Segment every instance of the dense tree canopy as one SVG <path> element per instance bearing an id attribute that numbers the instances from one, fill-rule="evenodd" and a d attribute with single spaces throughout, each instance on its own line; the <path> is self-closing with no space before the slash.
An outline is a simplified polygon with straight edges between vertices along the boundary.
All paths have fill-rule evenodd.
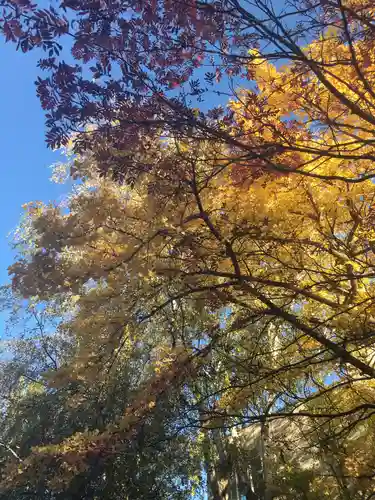
<path id="1" fill-rule="evenodd" d="M 12 358 L 4 363 L 4 424 L 2 434 L 3 498 L 78 498 L 188 498 L 206 491 L 211 498 L 286 499 L 371 499 L 375 471 L 374 442 L 374 250 L 374 173 L 375 41 L 374 8 L 370 0 L 326 0 L 291 2 L 221 0 L 213 2 L 126 1 L 64 2 L 58 7 L 43 8 L 24 1 L 3 2 L 2 31 L 25 52 L 37 46 L 48 52 L 39 66 L 49 74 L 36 83 L 46 113 L 49 145 L 66 147 L 67 164 L 56 166 L 55 178 L 72 177 L 77 183 L 61 205 L 38 202 L 25 205 L 25 215 L 15 236 L 16 260 L 10 268 L 12 287 L 3 291 L 13 310 L 13 332 L 17 315 L 26 315 L 34 326 L 10 342 Z M 285 444 L 293 438 L 301 453 L 289 453 Z M 64 62 L 64 51 L 70 46 L 75 62 Z"/>
<path id="2" fill-rule="evenodd" d="M 229 147 L 248 164 L 251 160 L 279 171 L 295 169 L 310 171 L 307 154 L 314 158 L 354 160 L 363 156 L 368 159 L 367 172 L 373 159 L 371 136 L 373 124 L 373 47 L 374 33 L 372 0 L 330 0 L 274 2 L 269 0 L 248 0 L 243 3 L 233 0 L 199 2 L 195 0 L 172 2 L 168 0 L 93 1 L 76 0 L 62 3 L 57 7 L 40 6 L 27 0 L 17 1 L 1 0 L 4 6 L 2 26 L 7 41 L 14 41 L 23 52 L 39 46 L 46 51 L 46 57 L 40 61 L 40 67 L 47 71 L 47 77 L 38 79 L 37 86 L 42 105 L 46 112 L 49 144 L 56 146 L 66 143 L 74 132 L 89 124 L 97 126 L 96 132 L 80 134 L 75 144 L 76 150 L 84 150 L 100 136 L 104 141 L 96 151 L 102 171 L 112 170 L 118 177 L 131 176 L 152 166 L 137 158 L 136 152 L 150 136 L 159 136 L 161 132 L 213 140 Z M 252 90 L 246 94 L 246 113 L 251 115 L 247 129 L 226 128 L 228 124 L 234 125 L 232 114 L 222 107 L 228 97 L 238 99 L 237 84 Z M 263 59 L 280 64 L 288 64 L 288 69 L 277 75 L 267 75 L 271 85 L 265 90 L 261 78 L 254 76 L 257 67 L 264 69 Z M 111 148 L 128 151 L 128 155 L 116 161 L 111 153 Z M 317 130 L 327 133 L 328 144 L 322 144 L 313 133 Z M 74 59 L 64 57 L 63 45 L 70 48 Z M 336 137 L 340 137 L 340 154 L 335 147 Z M 270 112 L 269 106 L 278 108 L 276 114 Z M 277 97 L 278 89 L 282 89 L 283 98 Z"/>

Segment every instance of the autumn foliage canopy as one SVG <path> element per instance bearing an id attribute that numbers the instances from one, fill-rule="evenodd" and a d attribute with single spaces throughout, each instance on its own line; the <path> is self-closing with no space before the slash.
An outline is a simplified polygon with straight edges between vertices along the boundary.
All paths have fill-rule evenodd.
<path id="1" fill-rule="evenodd" d="M 22 349 L 43 345 L 45 324 L 54 323 L 48 340 L 55 354 L 21 363 L 22 370 L 10 377 L 7 362 L 3 371 L 13 399 L 5 411 L 7 425 L 3 439 L 24 439 L 20 454 L 4 449 L 2 490 L 5 495 L 34 491 L 41 498 L 186 498 L 201 488 L 213 498 L 284 499 L 370 499 L 375 472 L 374 437 L 375 382 L 374 345 L 375 309 L 375 162 L 375 6 L 372 0 L 271 1 L 67 0 L 54 8 L 31 3 L 27 0 L 2 1 L 1 28 L 6 41 L 15 43 L 18 49 L 42 51 L 37 91 L 46 116 L 48 146 L 65 148 L 67 163 L 55 166 L 55 180 L 73 179 L 75 185 L 62 204 L 29 202 L 14 239 L 18 257 L 9 269 L 13 289 L 7 289 L 13 309 L 39 321 L 39 333 L 23 335 L 22 345 L 16 342 L 14 363 L 25 356 Z M 32 442 L 25 440 L 32 427 L 15 432 L 15 420 L 24 418 L 24 401 L 52 401 L 72 424 L 66 428 L 51 416 L 41 436 Z M 280 460 L 284 444 L 266 438 L 279 420 L 296 426 L 295 437 L 316 459 L 308 474 L 296 457 Z M 261 429 L 261 475 L 251 477 L 240 433 L 254 425 Z M 149 443 L 158 442 L 170 471 L 151 469 L 155 483 L 147 482 L 149 464 L 158 460 Z M 35 372 L 31 380 L 24 375 L 32 366 Z M 202 470 L 206 469 L 207 485 L 203 487 Z M 133 479 L 137 467 L 145 475 Z"/>

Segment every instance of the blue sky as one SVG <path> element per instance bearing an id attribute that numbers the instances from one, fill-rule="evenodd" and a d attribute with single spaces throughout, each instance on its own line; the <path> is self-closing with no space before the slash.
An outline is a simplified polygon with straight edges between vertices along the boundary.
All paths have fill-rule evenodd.
<path id="1" fill-rule="evenodd" d="M 12 262 L 9 233 L 17 224 L 22 212 L 21 205 L 31 200 L 58 200 L 68 188 L 48 181 L 51 174 L 49 167 L 53 162 L 61 160 L 61 155 L 57 152 L 53 152 L 46 147 L 44 137 L 44 115 L 37 98 L 34 82 L 39 71 L 36 65 L 38 58 L 38 53 L 23 54 L 15 51 L 15 44 L 5 44 L 2 40 L 0 44 L 0 55 L 2 66 L 2 76 L 0 80 L 0 100 L 1 104 L 0 121 L 0 149 L 2 153 L 0 172 L 0 284 L 7 280 L 7 268 Z"/>

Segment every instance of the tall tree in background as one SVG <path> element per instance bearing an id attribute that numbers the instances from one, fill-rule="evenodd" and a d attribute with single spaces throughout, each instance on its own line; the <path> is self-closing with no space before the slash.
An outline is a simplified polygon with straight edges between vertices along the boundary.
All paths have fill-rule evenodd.
<path id="1" fill-rule="evenodd" d="M 25 498 L 51 499 L 125 499 L 178 499 L 191 498 L 192 491 L 199 492 L 201 471 L 197 434 L 194 429 L 179 433 L 180 415 L 184 407 L 183 399 L 178 397 L 177 391 L 173 394 L 164 392 L 153 405 L 153 414 L 138 420 L 130 438 L 116 442 L 112 433 L 112 450 L 104 439 L 104 447 L 97 441 L 88 453 L 84 462 L 74 452 L 70 454 L 64 465 L 58 462 L 58 454 L 48 451 L 74 434 L 76 443 L 83 437 L 96 437 L 117 421 L 138 390 L 149 368 L 148 358 L 150 349 L 145 346 L 133 349 L 131 359 L 127 354 L 128 348 L 118 353 L 114 367 L 100 367 L 95 384 L 91 377 L 76 380 L 65 377 L 62 384 L 59 372 L 63 372 L 77 348 L 77 340 L 61 329 L 49 334 L 49 324 L 58 308 L 50 302 L 49 307 L 42 311 L 40 302 L 36 311 L 33 307 L 19 309 L 15 298 L 12 303 L 17 309 L 17 319 L 13 316 L 11 325 L 12 337 L 9 341 L 7 359 L 3 361 L 0 371 L 3 409 L 0 437 L 0 467 L 3 483 L 0 498 L 19 500 Z M 23 336 L 15 337 L 15 320 L 23 327 Z"/>
<path id="2" fill-rule="evenodd" d="M 205 463 L 215 456 L 221 464 L 229 464 L 226 429 L 260 421 L 267 441 L 267 422 L 279 418 L 309 418 L 348 437 L 362 420 L 370 422 L 373 411 L 374 244 L 373 127 L 375 50 L 372 1 L 329 0 L 276 6 L 276 2 L 136 2 L 64 3 L 60 8 L 41 9 L 26 2 L 4 2 L 3 33 L 25 51 L 38 46 L 49 52 L 39 65 L 50 74 L 38 82 L 38 93 L 47 112 L 48 142 L 53 146 L 72 144 L 71 175 L 82 181 L 63 207 L 30 205 L 20 237 L 20 257 L 11 269 L 15 293 L 38 302 L 75 303 L 72 314 L 63 317 L 58 328 L 74 340 L 75 352 L 53 375 L 50 384 L 83 384 L 117 368 L 121 355 L 131 360 L 138 349 L 148 354 L 147 370 L 126 408 L 104 427 L 64 436 L 50 446 L 39 447 L 19 465 L 9 464 L 8 487 L 52 466 L 54 476 L 73 479 L 86 467 L 93 450 L 120 452 L 143 420 L 150 417 L 166 392 L 183 395 L 183 417 L 174 417 L 182 428 L 201 428 Z M 336 476 L 371 479 L 373 455 L 343 457 L 351 446 L 337 446 Z M 219 484 L 219 470 L 206 465 L 213 498 L 234 486 Z M 70 39 L 77 64 L 62 62 L 59 37 Z M 270 498 L 266 451 L 262 451 L 262 499 Z M 369 496 L 362 484 L 352 493 L 342 481 L 338 498 Z M 221 98 L 207 110 L 215 95 Z"/>

